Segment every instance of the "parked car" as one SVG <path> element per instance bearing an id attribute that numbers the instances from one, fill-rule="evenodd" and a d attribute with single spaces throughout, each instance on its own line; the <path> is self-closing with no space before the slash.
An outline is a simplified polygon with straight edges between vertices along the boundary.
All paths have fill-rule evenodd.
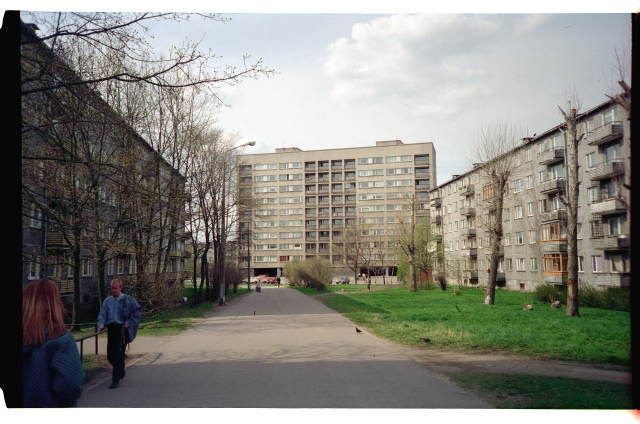
<path id="1" fill-rule="evenodd" d="M 338 277 L 336 280 L 336 284 L 348 284 L 350 283 L 350 279 L 347 277 L 341 276 L 343 277 Z"/>
<path id="2" fill-rule="evenodd" d="M 272 284 L 276 284 L 277 282 L 277 277 L 275 276 L 270 276 L 266 277 L 266 283 Z"/>

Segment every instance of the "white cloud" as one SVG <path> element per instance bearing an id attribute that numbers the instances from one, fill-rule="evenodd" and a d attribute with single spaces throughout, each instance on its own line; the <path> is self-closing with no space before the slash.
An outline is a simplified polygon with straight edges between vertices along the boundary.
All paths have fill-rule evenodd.
<path id="1" fill-rule="evenodd" d="M 552 15 L 546 14 L 534 14 L 532 15 L 527 15 L 520 20 L 520 21 L 516 23 L 515 34 L 523 34 L 537 28 L 545 23 L 551 19 Z"/>
<path id="2" fill-rule="evenodd" d="M 340 38 L 328 46 L 329 55 L 324 64 L 325 75 L 335 81 L 330 97 L 334 102 L 346 105 L 387 101 L 394 98 L 413 98 L 420 106 L 416 106 L 415 114 L 422 115 L 425 110 L 447 110 L 454 114 L 459 106 L 459 101 L 475 95 L 482 95 L 484 91 L 477 89 L 478 79 L 486 77 L 487 72 L 473 64 L 472 57 L 479 55 L 484 46 L 495 37 L 499 29 L 498 17 L 481 15 L 472 16 L 456 15 L 393 15 L 353 25 L 350 38 Z M 454 102 L 444 106 L 441 101 Z M 457 92 L 465 95 L 452 95 Z"/>

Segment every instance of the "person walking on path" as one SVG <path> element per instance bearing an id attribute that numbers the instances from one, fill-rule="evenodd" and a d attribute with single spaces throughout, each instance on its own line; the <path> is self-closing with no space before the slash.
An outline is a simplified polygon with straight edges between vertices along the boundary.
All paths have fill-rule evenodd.
<path id="1" fill-rule="evenodd" d="M 260 280 L 258 280 L 258 282 L 256 284 L 256 290 L 257 292 L 261 292 L 261 290 L 262 284 Z"/>
<path id="2" fill-rule="evenodd" d="M 64 321 L 65 312 L 58 287 L 52 281 L 45 279 L 32 280 L 25 290 L 22 307 L 23 355 L 23 406 L 27 408 L 36 407 L 74 407 L 83 390 L 82 384 L 85 378 L 85 373 L 75 340 L 67 330 Z"/>
<path id="3" fill-rule="evenodd" d="M 277 287 L 280 287 L 281 279 L 278 275 L 276 279 L 277 281 Z"/>
<path id="4" fill-rule="evenodd" d="M 119 381 L 125 377 L 124 360 L 126 346 L 135 339 L 138 327 L 141 319 L 142 309 L 138 302 L 132 297 L 121 292 L 122 288 L 122 284 L 121 280 L 117 279 L 111 282 L 111 288 L 112 296 L 109 296 L 103 303 L 98 318 L 98 332 L 102 333 L 106 324 L 108 329 L 107 356 L 110 363 L 113 367 L 112 382 L 109 388 L 112 389 L 119 387 Z"/>

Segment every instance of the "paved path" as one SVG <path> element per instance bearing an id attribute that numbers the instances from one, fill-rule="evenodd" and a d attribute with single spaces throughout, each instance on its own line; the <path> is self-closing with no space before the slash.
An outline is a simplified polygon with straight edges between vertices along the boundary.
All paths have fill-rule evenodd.
<path id="1" fill-rule="evenodd" d="M 317 301 L 294 290 L 274 287 L 264 287 L 262 293 L 253 292 L 193 328 L 175 336 L 165 337 L 140 337 L 131 344 L 130 356 L 146 354 L 127 369 L 126 377 L 117 389 L 108 390 L 108 378 L 86 388 L 79 402 L 79 407 L 198 407 L 243 408 L 485 408 L 489 407 L 473 395 L 462 391 L 409 357 L 399 348 L 369 334 L 356 334 L 355 326 L 348 320 Z"/>

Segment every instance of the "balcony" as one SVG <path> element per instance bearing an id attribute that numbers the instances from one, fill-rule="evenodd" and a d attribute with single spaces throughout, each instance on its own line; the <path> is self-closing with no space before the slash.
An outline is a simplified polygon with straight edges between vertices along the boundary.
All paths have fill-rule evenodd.
<path id="1" fill-rule="evenodd" d="M 329 206 L 329 201 L 320 201 L 319 200 L 318 205 L 323 206 Z"/>
<path id="2" fill-rule="evenodd" d="M 440 198 L 431 198 L 430 201 L 430 206 L 438 208 L 442 206 L 442 199 Z"/>
<path id="3" fill-rule="evenodd" d="M 319 236 L 318 239 L 320 241 L 329 241 L 330 239 L 330 237 L 328 236 Z"/>
<path id="4" fill-rule="evenodd" d="M 552 284 L 556 284 L 560 285 L 563 284 L 567 284 L 567 272 L 543 272 L 543 282 Z"/>
<path id="5" fill-rule="evenodd" d="M 317 229 L 317 226 L 314 224 L 306 224 L 305 227 L 305 229 L 313 230 Z"/>
<path id="6" fill-rule="evenodd" d="M 619 176 L 624 175 L 625 171 L 624 159 L 618 158 L 597 165 L 593 168 L 587 170 L 588 175 L 591 181 L 597 181 L 605 179 Z"/>
<path id="7" fill-rule="evenodd" d="M 599 286 L 618 287 L 626 288 L 630 287 L 631 277 L 630 273 L 604 273 L 600 274 L 594 274 L 595 278 L 595 284 Z"/>
<path id="8" fill-rule="evenodd" d="M 463 257 L 476 257 L 477 255 L 477 248 L 470 248 L 466 249 L 462 249 L 460 252 L 460 256 Z"/>
<path id="9" fill-rule="evenodd" d="M 427 216 L 431 213 L 430 212 L 428 209 L 417 209 L 416 211 L 416 215 L 419 216 Z"/>
<path id="10" fill-rule="evenodd" d="M 505 274 L 506 273 L 502 272 L 498 271 L 496 275 L 496 281 L 499 282 L 504 282 L 506 281 Z"/>
<path id="11" fill-rule="evenodd" d="M 589 146 L 596 146 L 607 142 L 615 139 L 622 136 L 623 132 L 623 126 L 621 122 L 617 121 L 605 125 L 595 129 L 586 134 L 585 141 Z"/>
<path id="12" fill-rule="evenodd" d="M 478 271 L 476 270 L 471 270 L 467 271 L 469 280 L 470 279 L 478 279 Z"/>
<path id="13" fill-rule="evenodd" d="M 473 207 L 462 207 L 464 208 L 460 208 L 460 215 L 465 216 L 471 216 L 475 215 L 475 208 Z"/>
<path id="14" fill-rule="evenodd" d="M 331 170 L 341 170 L 343 169 L 343 165 L 342 164 L 336 165 L 338 164 L 331 164 Z"/>
<path id="15" fill-rule="evenodd" d="M 547 211 L 540 214 L 540 221 L 541 223 L 554 221 L 566 220 L 567 218 L 566 210 L 562 209 L 556 209 L 558 210 Z"/>
<path id="16" fill-rule="evenodd" d="M 467 228 L 460 230 L 460 232 L 461 236 L 468 237 L 475 237 L 476 235 L 476 229 L 474 228 Z"/>
<path id="17" fill-rule="evenodd" d="M 68 244 L 64 238 L 62 232 L 55 232 L 51 231 L 46 233 L 46 248 L 61 248 L 66 249 L 69 247 Z"/>
<path id="18" fill-rule="evenodd" d="M 564 241 L 542 242 L 541 247 L 543 253 L 567 253 L 567 240 Z"/>
<path id="19" fill-rule="evenodd" d="M 321 254 L 328 254 L 330 253 L 330 249 L 327 248 L 323 249 L 322 248 L 318 250 L 318 253 Z"/>
<path id="20" fill-rule="evenodd" d="M 498 202 L 498 198 L 496 197 L 493 197 L 489 198 L 483 199 L 484 203 L 484 208 L 489 210 L 496 209 L 497 207 Z"/>
<path id="21" fill-rule="evenodd" d="M 474 193 L 474 185 L 471 185 L 471 184 L 464 187 L 459 191 L 459 195 L 464 196 L 472 196 Z"/>
<path id="22" fill-rule="evenodd" d="M 434 223 L 437 224 L 441 224 L 442 222 L 442 217 L 440 216 L 434 216 L 436 217 L 432 217 Z"/>
<path id="23" fill-rule="evenodd" d="M 545 151 L 540 154 L 539 161 L 539 165 L 547 165 L 555 163 L 564 160 L 565 155 L 565 151 L 564 147 L 555 147 Z"/>
<path id="24" fill-rule="evenodd" d="M 417 166 L 428 166 L 429 164 L 429 160 L 427 159 L 416 159 L 418 158 L 414 159 L 414 165 Z"/>
<path id="25" fill-rule="evenodd" d="M 596 238 L 592 238 L 591 241 L 593 248 L 599 250 L 624 250 L 628 249 L 630 244 L 629 239 L 629 235 L 612 235 Z"/>
<path id="26" fill-rule="evenodd" d="M 604 198 L 601 200 L 595 201 L 590 204 L 590 209 L 592 214 L 611 215 L 609 214 L 621 213 L 626 211 L 625 203 L 624 203 L 622 198 L 618 197 L 611 197 L 609 198 Z M 606 189 L 602 191 L 606 194 Z"/>
<path id="27" fill-rule="evenodd" d="M 565 190 L 566 184 L 566 180 L 563 178 L 558 178 L 554 179 L 551 179 L 544 182 L 539 185 L 538 189 L 541 194 L 555 193 L 561 191 Z"/>
<path id="28" fill-rule="evenodd" d="M 499 246 L 498 251 L 498 255 L 501 257 L 505 256 L 504 255 L 504 246 Z M 491 254 L 491 252 L 490 248 L 487 248 L 485 254 L 488 258 Z"/>
<path id="29" fill-rule="evenodd" d="M 331 189 L 331 193 L 343 193 L 343 189 L 342 187 L 338 188 L 332 187 Z"/>
<path id="30" fill-rule="evenodd" d="M 324 165 L 318 166 L 318 172 L 327 171 L 329 171 L 330 168 L 328 164 L 326 165 Z"/>

